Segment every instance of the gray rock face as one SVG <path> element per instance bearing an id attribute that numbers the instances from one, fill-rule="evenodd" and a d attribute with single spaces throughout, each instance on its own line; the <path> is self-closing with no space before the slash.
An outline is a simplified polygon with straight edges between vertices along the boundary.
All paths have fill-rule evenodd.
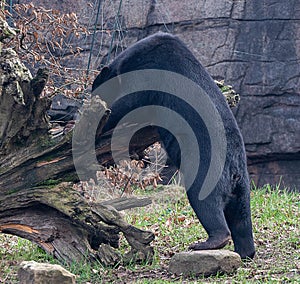
<path id="1" fill-rule="evenodd" d="M 59 265 L 56 265 L 44 263 L 38 263 L 34 261 L 23 261 L 20 265 L 18 272 L 18 277 L 19 283 L 26 284 L 49 284 L 53 283 L 54 284 L 58 283 L 63 284 L 75 284 L 75 275 L 69 272 Z"/>
<path id="2" fill-rule="evenodd" d="M 208 276 L 216 274 L 217 272 L 229 274 L 235 272 L 237 268 L 241 266 L 241 261 L 240 256 L 236 253 L 230 251 L 224 250 L 206 250 L 204 251 L 195 251 L 183 252 L 175 254 L 172 258 L 169 265 L 169 271 L 174 274 L 178 275 L 182 274 L 186 276 L 196 276 L 201 275 Z"/>
<path id="3" fill-rule="evenodd" d="M 173 0 L 161 0 L 123 1 L 118 18 L 118 27 L 114 25 L 120 1 L 102 1 L 101 14 L 98 24 L 104 23 L 103 27 L 110 31 L 116 28 L 123 31 L 116 33 L 111 56 L 106 56 L 111 44 L 111 37 L 99 31 L 96 35 L 96 45 L 93 51 L 94 68 L 113 59 L 113 55 L 140 39 L 159 30 L 170 32 L 179 36 L 194 53 L 215 79 L 225 79 L 226 83 L 232 85 L 241 96 L 241 101 L 234 113 L 243 134 L 249 161 L 249 173 L 257 185 L 268 183 L 275 184 L 280 180 L 285 185 L 300 188 L 300 173 L 299 169 L 300 159 L 300 24 L 300 2 L 296 0 L 284 1 L 278 0 L 226 1 L 218 0 L 214 1 L 196 0 L 179 1 Z M 35 4 L 69 12 L 75 11 L 83 22 L 93 27 L 97 7 L 89 7 L 86 0 L 72 0 L 58 1 L 34 0 Z M 92 38 L 88 36 L 79 43 L 87 52 L 82 54 L 81 62 L 86 65 Z M 74 57 L 65 59 L 74 62 Z M 25 0 L 21 2 L 29 2 L 32 0 Z"/>

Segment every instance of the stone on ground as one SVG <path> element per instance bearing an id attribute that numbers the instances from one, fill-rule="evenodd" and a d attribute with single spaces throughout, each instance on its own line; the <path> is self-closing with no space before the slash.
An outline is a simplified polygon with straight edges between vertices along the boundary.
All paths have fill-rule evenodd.
<path id="1" fill-rule="evenodd" d="M 171 260 L 169 266 L 169 271 L 174 274 L 178 275 L 193 276 L 202 275 L 207 276 L 214 275 L 219 272 L 220 273 L 225 273 L 229 274 L 235 272 L 241 264 L 241 260 L 240 256 L 236 253 L 231 251 L 225 250 L 205 250 L 201 251 L 195 251 L 181 252 L 174 255 Z"/>
<path id="2" fill-rule="evenodd" d="M 75 275 L 71 273 L 59 265 L 53 264 L 42 263 L 38 263 L 34 261 L 23 261 L 20 265 L 18 272 L 18 277 L 19 283 L 26 284 L 57 284 L 55 283 L 64 284 L 75 284 Z"/>

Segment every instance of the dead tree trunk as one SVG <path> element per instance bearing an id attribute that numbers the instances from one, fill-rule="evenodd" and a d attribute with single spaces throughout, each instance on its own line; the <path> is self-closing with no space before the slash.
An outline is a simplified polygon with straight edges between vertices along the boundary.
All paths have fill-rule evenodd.
<path id="1" fill-rule="evenodd" d="M 132 226 L 124 221 L 116 209 L 120 210 L 149 203 L 148 200 L 120 200 L 108 202 L 101 204 L 90 204 L 77 191 L 72 188 L 72 184 L 64 181 L 74 182 L 78 180 L 72 159 L 72 131 L 65 135 L 55 139 L 49 134 L 50 126 L 46 112 L 51 102 L 46 98 L 40 96 L 48 77 L 47 70 L 39 70 L 34 79 L 28 70 L 20 61 L 16 53 L 10 49 L 1 49 L 0 45 L 0 176 L 0 232 L 17 235 L 35 242 L 47 252 L 67 262 L 78 261 L 85 259 L 93 260 L 98 259 L 107 265 L 115 264 L 123 260 L 152 260 L 153 250 L 150 244 L 154 237 L 152 232 L 143 231 Z M 103 164 L 111 162 L 110 147 L 110 133 L 103 134 L 98 133 L 96 138 L 97 144 L 96 152 L 98 160 Z M 122 258 L 114 248 L 118 248 L 120 231 L 124 234 L 132 250 Z M 158 139 L 155 133 L 144 133 L 142 143 L 136 144 L 136 149 L 143 149 Z M 98 97 L 92 103 L 101 109 L 100 131 L 109 114 L 105 105 Z M 4 30 L 8 28 L 0 18 L 1 31 L 0 42 L 10 35 Z"/>

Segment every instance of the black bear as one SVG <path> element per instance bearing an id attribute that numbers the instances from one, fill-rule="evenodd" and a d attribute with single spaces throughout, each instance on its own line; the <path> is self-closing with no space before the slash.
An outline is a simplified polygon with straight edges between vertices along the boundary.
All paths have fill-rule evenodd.
<path id="1" fill-rule="evenodd" d="M 111 90 L 121 92 L 124 79 L 121 75 L 131 74 L 134 78 L 128 82 L 134 85 L 147 84 L 146 88 L 142 90 L 133 86 L 134 92 L 121 96 L 110 105 L 111 115 L 103 131 L 114 128 L 124 116 L 134 110 L 148 106 L 155 106 L 153 113 L 147 116 L 153 128 L 157 124 L 155 109 L 161 107 L 162 113 L 160 119 L 165 120 L 169 117 L 177 117 L 174 113 L 179 114 L 184 122 L 179 127 L 178 135 L 193 137 L 193 141 L 189 138 L 180 142 L 166 122 L 156 126 L 169 157 L 179 169 L 183 166 L 182 156 L 185 160 L 184 164 L 195 161 L 194 157 L 200 156 L 196 164 L 188 165 L 188 169 L 195 168 L 195 178 L 188 186 L 187 195 L 191 205 L 201 223 L 208 234 L 208 239 L 204 242 L 192 244 L 189 249 L 196 250 L 218 249 L 224 247 L 232 236 L 235 250 L 243 258 L 254 258 L 255 250 L 253 238 L 250 205 L 250 186 L 246 162 L 246 158 L 243 140 L 234 117 L 223 95 L 208 73 L 182 41 L 175 36 L 164 33 L 157 33 L 138 42 L 119 54 L 110 65 L 104 68 L 93 83 L 93 95 L 101 95 L 100 85 L 116 77 L 119 85 Z M 169 86 L 176 95 L 162 88 L 148 86 L 146 81 L 154 82 L 151 75 L 156 76 L 154 80 Z M 194 90 L 194 83 L 205 94 L 208 94 L 208 100 L 204 94 L 195 101 L 189 99 Z M 206 183 L 207 176 L 216 179 L 216 183 Z M 181 155 L 182 147 L 189 149 L 185 153 L 189 158 Z M 220 134 L 211 135 L 213 128 L 219 129 Z M 187 135 L 187 129 L 191 129 L 193 135 Z M 197 112 L 197 103 L 201 109 L 202 113 Z M 213 189 L 207 191 L 207 187 L 213 184 Z M 208 115 L 210 109 L 217 114 Z M 185 171 L 184 175 L 190 177 L 189 171 Z M 221 169 L 220 176 L 216 173 Z M 186 87 L 189 81 L 191 87 Z M 142 73 L 142 77 L 137 76 Z M 164 109 L 166 115 L 164 119 Z M 184 78 L 188 78 L 186 82 Z"/>

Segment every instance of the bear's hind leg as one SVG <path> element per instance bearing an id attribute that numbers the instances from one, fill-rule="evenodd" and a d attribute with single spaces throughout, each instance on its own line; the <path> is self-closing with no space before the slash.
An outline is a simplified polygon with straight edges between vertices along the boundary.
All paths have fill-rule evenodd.
<path id="1" fill-rule="evenodd" d="M 249 191 L 244 188 L 242 194 L 236 196 L 231 199 L 227 205 L 225 209 L 225 216 L 229 229 L 230 229 L 232 238 L 234 243 L 235 251 L 240 255 L 242 259 L 253 258 L 255 254 L 255 250 L 252 229 L 251 215 L 250 208 L 250 196 Z"/>
<path id="2" fill-rule="evenodd" d="M 194 250 L 200 250 L 219 249 L 224 247 L 228 242 L 230 238 L 230 232 L 228 227 L 226 221 L 223 210 L 214 202 L 209 198 L 203 201 L 199 201 L 198 198 L 194 198 L 188 193 L 190 203 L 202 225 L 206 231 L 208 235 L 208 239 L 203 242 L 198 242 L 193 244 L 189 246 L 189 249 Z"/>

